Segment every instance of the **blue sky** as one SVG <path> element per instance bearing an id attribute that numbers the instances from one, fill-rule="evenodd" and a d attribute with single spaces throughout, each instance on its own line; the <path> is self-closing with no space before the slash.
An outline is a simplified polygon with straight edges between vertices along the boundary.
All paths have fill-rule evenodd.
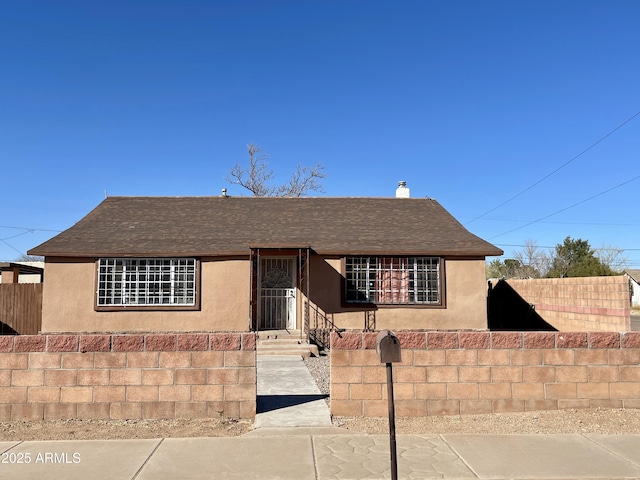
<path id="1" fill-rule="evenodd" d="M 253 141 L 269 153 L 270 166 L 283 182 L 297 165 L 325 165 L 324 196 L 393 196 L 398 180 L 407 180 L 412 197 L 434 197 L 474 233 L 503 248 L 508 256 L 530 239 L 540 246 L 553 246 L 569 235 L 587 240 L 593 245 L 623 248 L 631 268 L 640 268 L 639 212 L 640 170 L 640 78 L 640 2 L 634 1 L 318 1 L 162 1 L 6 0 L 0 7 L 0 260 L 12 260 L 76 222 L 108 195 L 219 195 L 223 187 L 236 196 L 244 192 L 224 180 L 232 166 L 247 159 L 246 144 Z M 528 188 L 563 165 L 555 174 Z"/>

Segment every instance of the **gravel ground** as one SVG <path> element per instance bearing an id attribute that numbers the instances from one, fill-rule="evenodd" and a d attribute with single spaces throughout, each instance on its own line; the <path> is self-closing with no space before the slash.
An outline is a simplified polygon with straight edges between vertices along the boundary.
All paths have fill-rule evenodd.
<path id="1" fill-rule="evenodd" d="M 471 434 L 475 433 L 486 434 L 556 434 L 583 433 L 622 434 L 640 434 L 640 410 L 634 409 L 579 409 L 476 415 L 465 415 L 418 417 L 396 417 L 396 432 L 400 434 L 441 434 L 450 433 Z M 334 417 L 333 424 L 356 432 L 373 434 L 388 433 L 388 418 Z M 305 363 L 323 394 L 329 394 L 330 382 L 329 356 L 322 355 L 305 359 Z"/>

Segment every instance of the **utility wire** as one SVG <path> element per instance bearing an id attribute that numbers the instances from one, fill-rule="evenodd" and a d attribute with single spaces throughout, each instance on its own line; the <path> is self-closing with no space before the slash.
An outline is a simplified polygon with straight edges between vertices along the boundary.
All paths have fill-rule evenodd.
<path id="1" fill-rule="evenodd" d="M 640 248 L 597 248 L 594 250 L 614 251 L 618 251 L 622 252 L 627 251 L 640 251 Z M 527 245 L 509 244 L 494 243 L 495 246 L 504 247 L 528 247 Z M 547 246 L 535 245 L 536 248 L 547 249 L 555 249 L 555 246 Z"/>
<path id="2" fill-rule="evenodd" d="M 511 233 L 546 219 L 589 201 L 612 191 L 636 180 L 640 179 L 640 175 L 624 182 L 606 190 L 569 206 L 555 212 L 547 215 L 535 220 L 513 229 L 495 236 L 489 238 L 489 240 Z"/>
<path id="3" fill-rule="evenodd" d="M 0 228 L 15 229 L 26 230 L 30 232 L 40 231 L 55 232 L 61 232 L 61 230 L 51 229 L 32 228 L 26 227 L 8 226 L 0 225 Z"/>
<path id="4" fill-rule="evenodd" d="M 13 250 L 17 252 L 22 255 L 24 255 L 24 252 L 22 252 L 16 248 L 14 247 L 3 239 L 0 239 L 0 242 L 4 243 L 7 246 Z"/>
<path id="5" fill-rule="evenodd" d="M 537 223 L 551 224 L 574 225 L 604 226 L 639 226 L 640 224 L 636 223 L 619 223 L 597 222 L 583 222 L 545 221 L 541 221 Z M 512 223 L 526 223 L 531 220 L 497 219 L 493 218 L 491 219 L 486 219 L 485 221 L 501 222 Z"/>
<path id="6" fill-rule="evenodd" d="M 606 139 L 635 118 L 640 114 L 640 110 L 587 148 L 554 170 L 531 185 L 512 197 L 493 208 L 465 223 L 467 225 L 489 214 L 498 209 L 522 195 L 553 175 L 563 168 L 571 163 Z"/>

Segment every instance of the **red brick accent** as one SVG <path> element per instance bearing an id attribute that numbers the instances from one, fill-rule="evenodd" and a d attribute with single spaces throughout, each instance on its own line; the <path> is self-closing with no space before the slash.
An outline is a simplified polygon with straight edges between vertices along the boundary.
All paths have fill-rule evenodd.
<path id="1" fill-rule="evenodd" d="M 426 346 L 426 334 L 418 332 L 397 332 L 396 336 L 400 342 L 401 348 L 404 349 L 424 349 Z"/>
<path id="2" fill-rule="evenodd" d="M 208 350 L 209 346 L 209 334 L 178 334 L 178 345 L 177 349 L 180 351 L 201 351 Z"/>
<path id="3" fill-rule="evenodd" d="M 14 352 L 42 352 L 46 351 L 46 336 L 36 335 L 28 335 L 23 336 L 19 336 L 15 337 L 14 342 Z"/>
<path id="4" fill-rule="evenodd" d="M 47 335 L 47 351 L 52 352 L 77 352 L 79 345 L 79 340 L 77 335 Z"/>
<path id="5" fill-rule="evenodd" d="M 362 348 L 362 333 L 344 332 L 331 332 L 330 345 L 331 343 L 331 349 L 342 350 L 340 349 L 349 350 L 354 350 Z"/>
<path id="6" fill-rule="evenodd" d="M 556 338 L 557 348 L 588 348 L 587 334 L 582 332 L 558 332 Z"/>
<path id="7" fill-rule="evenodd" d="M 492 348 L 497 349 L 518 349 L 523 347 L 522 333 L 518 332 L 492 332 L 491 334 Z"/>
<path id="8" fill-rule="evenodd" d="M 529 349 L 544 349 L 555 348 L 555 333 L 551 332 L 524 332 L 524 348 Z"/>
<path id="9" fill-rule="evenodd" d="M 107 352 L 111 351 L 111 335 L 81 335 L 80 337 L 80 341 L 79 352 Z"/>
<path id="10" fill-rule="evenodd" d="M 256 350 L 256 336 L 253 332 L 248 334 L 242 334 L 242 342 L 241 349 L 243 350 L 247 350 L 251 351 Z"/>
<path id="11" fill-rule="evenodd" d="M 591 348 L 620 348 L 620 334 L 616 332 L 593 332 L 589 334 L 589 342 Z"/>
<path id="12" fill-rule="evenodd" d="M 490 348 L 491 344 L 491 335 L 487 332 L 461 332 L 459 336 L 460 348 L 471 349 L 486 349 Z"/>
<path id="13" fill-rule="evenodd" d="M 374 333 L 367 332 L 363 334 L 362 344 L 362 348 L 365 349 L 376 349 L 376 345 L 377 341 L 376 340 L 377 335 L 378 334 Z"/>
<path id="14" fill-rule="evenodd" d="M 627 332 L 622 335 L 622 343 L 621 348 L 634 349 L 640 348 L 640 332 Z"/>
<path id="15" fill-rule="evenodd" d="M 210 349 L 216 351 L 227 351 L 240 350 L 241 344 L 241 335 L 232 333 L 215 333 L 210 335 Z"/>
<path id="16" fill-rule="evenodd" d="M 145 342 L 145 347 L 147 351 L 175 351 L 177 344 L 177 335 L 173 334 L 150 334 L 146 335 Z"/>
<path id="17" fill-rule="evenodd" d="M 0 352 L 11 352 L 13 351 L 14 341 L 14 336 L 6 335 L 8 336 L 0 336 Z"/>
<path id="18" fill-rule="evenodd" d="M 459 348 L 458 334 L 453 332 L 429 332 L 427 335 L 427 348 L 432 349 L 455 349 Z"/>
<path id="19" fill-rule="evenodd" d="M 144 335 L 114 335 L 112 338 L 112 348 L 114 352 L 142 352 L 144 349 Z"/>

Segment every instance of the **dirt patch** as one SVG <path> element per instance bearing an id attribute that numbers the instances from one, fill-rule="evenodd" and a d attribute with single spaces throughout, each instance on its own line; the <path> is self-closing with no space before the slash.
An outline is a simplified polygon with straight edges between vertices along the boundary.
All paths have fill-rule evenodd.
<path id="1" fill-rule="evenodd" d="M 175 420 L 62 420 L 52 421 L 0 422 L 0 441 L 68 440 L 127 439 L 169 438 L 204 437 L 221 437 L 238 436 L 252 429 L 252 422 L 235 420 L 203 419 L 191 420 L 183 419 Z"/>
<path id="2" fill-rule="evenodd" d="M 564 434 L 587 433 L 614 434 L 640 434 L 640 409 L 603 409 L 587 409 L 456 416 L 396 417 L 396 434 Z M 226 437 L 239 436 L 253 429 L 253 424 L 249 421 L 207 419 L 179 420 L 71 420 L 20 422 L 0 422 L 0 441 L 73 440 L 123 439 L 211 437 Z M 388 418 L 334 417 L 333 424 L 358 434 L 389 434 Z"/>
<path id="3" fill-rule="evenodd" d="M 597 409 L 577 409 L 496 414 L 417 417 L 400 417 L 396 419 L 396 434 L 576 434 L 589 433 L 612 434 L 640 434 L 640 409 Z M 336 417 L 333 424 L 357 433 L 378 434 L 389 432 L 387 418 Z"/>

